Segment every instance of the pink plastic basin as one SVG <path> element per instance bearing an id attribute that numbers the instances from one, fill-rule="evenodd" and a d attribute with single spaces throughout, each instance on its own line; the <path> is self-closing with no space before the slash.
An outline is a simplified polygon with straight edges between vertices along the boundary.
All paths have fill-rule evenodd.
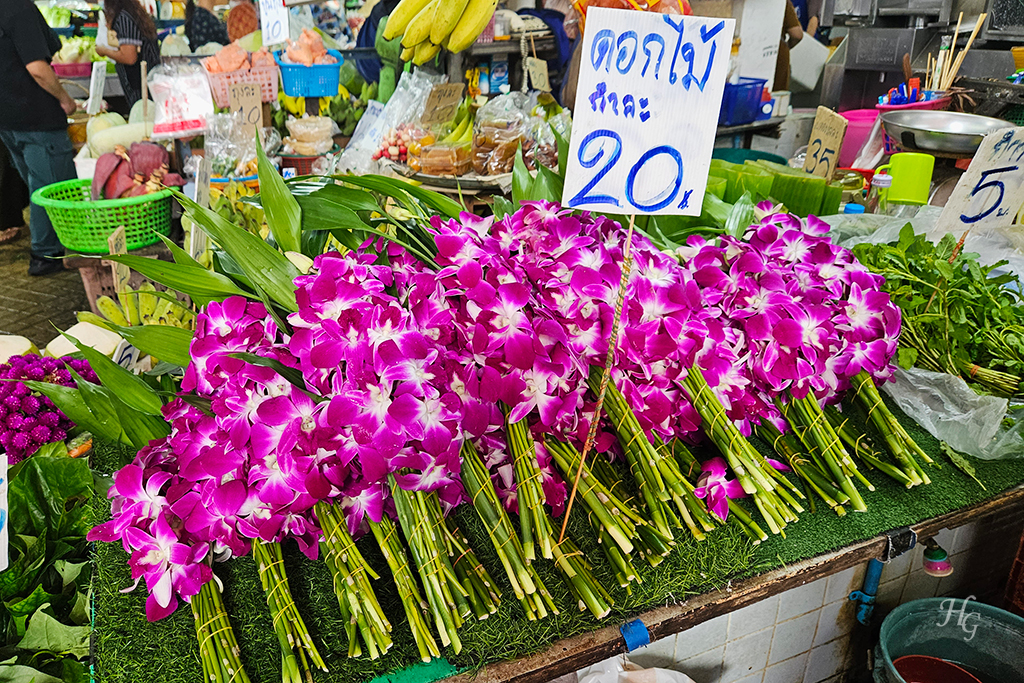
<path id="1" fill-rule="evenodd" d="M 838 113 L 848 120 L 848 125 L 839 157 L 839 167 L 850 167 L 857 155 L 870 133 L 875 121 L 879 115 L 878 109 L 857 109 L 840 112 Z"/>

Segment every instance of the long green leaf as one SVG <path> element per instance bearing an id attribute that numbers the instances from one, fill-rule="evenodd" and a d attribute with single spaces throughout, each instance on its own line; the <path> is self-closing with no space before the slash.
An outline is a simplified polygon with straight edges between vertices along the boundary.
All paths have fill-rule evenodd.
<path id="1" fill-rule="evenodd" d="M 189 350 L 193 335 L 192 331 L 185 329 L 164 325 L 151 325 L 131 327 L 123 327 L 111 325 L 116 332 L 139 350 L 156 358 L 183 367 L 187 367 L 191 361 Z"/>
<path id="2" fill-rule="evenodd" d="M 533 199 L 538 200 L 543 199 L 554 202 L 560 203 L 562 199 L 564 181 L 550 169 L 537 161 L 537 176 L 534 181 L 532 189 Z"/>
<path id="3" fill-rule="evenodd" d="M 509 214 L 514 213 L 515 207 L 510 201 L 499 195 L 495 195 L 493 198 L 492 208 L 495 219 L 500 220 Z"/>
<path id="4" fill-rule="evenodd" d="M 140 449 L 148 445 L 151 441 L 165 437 L 170 434 L 170 426 L 162 417 L 146 414 L 138 411 L 133 407 L 128 405 L 111 392 L 110 399 L 124 433 L 135 448 Z"/>
<path id="5" fill-rule="evenodd" d="M 449 218 L 457 218 L 464 208 L 456 201 L 439 193 L 421 188 L 406 181 L 375 175 L 365 175 L 361 176 L 347 175 L 345 176 L 337 176 L 338 179 L 350 184 L 366 188 L 397 199 L 401 199 L 401 193 L 406 193 L 434 209 Z"/>
<path id="6" fill-rule="evenodd" d="M 121 431 L 118 425 L 111 426 L 103 423 L 90 411 L 79 389 L 39 381 L 19 380 L 30 389 L 48 397 L 60 411 L 79 427 L 109 441 L 120 441 Z"/>
<path id="7" fill-rule="evenodd" d="M 103 387 L 87 381 L 72 369 L 67 367 L 76 383 L 85 403 L 97 421 L 103 425 L 106 433 L 117 433 L 116 440 L 130 445 L 131 441 L 125 433 L 113 403 L 112 395 Z"/>
<path id="8" fill-rule="evenodd" d="M 309 196 L 340 204 L 354 211 L 382 211 L 379 204 L 372 194 L 363 189 L 358 189 L 346 187 L 332 183 L 312 193 Z"/>
<path id="9" fill-rule="evenodd" d="M 260 202 L 265 212 L 270 231 L 278 245 L 285 251 L 299 251 L 301 246 L 300 242 L 301 226 L 301 209 L 282 177 L 270 162 L 257 138 L 258 175 L 260 184 Z"/>
<path id="10" fill-rule="evenodd" d="M 328 230 L 339 228 L 351 230 L 362 230 L 368 227 L 355 211 L 345 205 L 317 194 L 296 198 L 303 210 L 302 221 L 302 231 Z"/>
<path id="11" fill-rule="evenodd" d="M 534 179 L 525 164 L 522 154 L 522 147 L 517 150 L 513 168 L 512 189 L 512 195 L 514 206 L 526 201 L 532 200 L 532 187 L 534 183 Z"/>
<path id="12" fill-rule="evenodd" d="M 193 222 L 201 226 L 240 266 L 254 286 L 258 286 L 270 296 L 272 300 L 289 312 L 298 311 L 293 280 L 301 273 L 283 254 L 255 235 L 227 221 L 214 212 L 197 204 L 180 193 L 174 192 L 177 198 L 189 212 Z M 300 246 L 296 238 L 294 251 L 298 251 Z"/>
<path id="13" fill-rule="evenodd" d="M 200 263 L 197 261 L 187 252 L 170 239 L 158 233 L 160 238 L 170 251 L 175 262 L 181 265 L 187 265 L 191 266 L 202 267 Z"/>
<path id="14" fill-rule="evenodd" d="M 103 258 L 126 265 L 152 280 L 175 290 L 189 295 L 197 304 L 202 305 L 210 301 L 221 301 L 231 296 L 248 296 L 246 292 L 224 275 L 210 271 L 201 267 L 184 265 L 133 255 L 108 255 Z"/>
<path id="15" fill-rule="evenodd" d="M 127 405 L 141 412 L 151 415 L 161 415 L 162 402 L 153 390 L 141 379 L 116 363 L 105 355 L 86 345 L 66 333 L 61 333 L 79 349 L 102 384 Z"/>
<path id="16" fill-rule="evenodd" d="M 569 149 L 569 141 L 557 130 L 552 126 L 550 126 L 556 140 L 558 159 L 558 175 L 564 180 L 567 168 Z"/>

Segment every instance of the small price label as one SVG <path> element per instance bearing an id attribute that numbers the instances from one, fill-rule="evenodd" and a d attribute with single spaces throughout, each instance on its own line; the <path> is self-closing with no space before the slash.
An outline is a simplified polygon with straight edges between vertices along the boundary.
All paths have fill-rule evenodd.
<path id="1" fill-rule="evenodd" d="M 806 154 L 803 170 L 813 175 L 831 179 L 838 162 L 838 155 L 842 145 L 848 123 L 844 117 L 823 106 L 818 106 Z"/>
<path id="2" fill-rule="evenodd" d="M 283 43 L 289 36 L 289 11 L 282 0 L 259 0 L 260 25 L 263 44 L 269 46 Z"/>
<path id="3" fill-rule="evenodd" d="M 244 123 L 258 129 L 263 127 L 263 110 L 261 98 L 261 89 L 259 85 L 252 83 L 237 83 L 229 86 L 230 112 L 235 113 L 240 113 Z"/>
<path id="4" fill-rule="evenodd" d="M 537 90 L 544 92 L 551 92 L 551 87 L 549 77 L 548 65 L 545 60 L 534 57 L 526 57 L 526 67 L 532 87 Z"/>
<path id="5" fill-rule="evenodd" d="M 940 215 L 938 226 L 942 231 L 956 234 L 970 230 L 1001 228 L 1010 226 L 1024 204 L 1024 127 L 1009 127 L 988 133 L 975 154 L 967 171 L 961 177 Z"/>
<path id="6" fill-rule="evenodd" d="M 465 86 L 462 82 L 435 85 L 429 95 L 425 105 L 424 112 L 421 118 L 421 124 L 428 125 L 442 123 L 452 120 L 462 99 Z"/>
<path id="7" fill-rule="evenodd" d="M 115 290 L 119 295 L 129 290 L 128 284 L 130 277 L 130 268 L 126 265 L 115 262 L 111 262 L 112 273 L 114 282 Z M 124 226 L 120 226 L 115 232 L 108 237 L 108 244 L 110 255 L 122 255 L 127 253 L 126 244 L 126 235 Z"/>
<path id="8" fill-rule="evenodd" d="M 93 62 L 92 67 L 89 95 L 89 100 L 87 106 L 87 113 L 91 116 L 99 114 L 102 108 L 103 97 L 106 79 L 106 60 L 99 62 Z"/>

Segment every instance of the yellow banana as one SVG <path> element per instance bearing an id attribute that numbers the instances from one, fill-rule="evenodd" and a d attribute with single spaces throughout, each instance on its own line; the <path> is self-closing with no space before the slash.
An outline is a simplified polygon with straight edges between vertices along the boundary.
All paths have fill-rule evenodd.
<path id="1" fill-rule="evenodd" d="M 390 14 L 386 23 L 383 37 L 386 40 L 390 40 L 404 33 L 408 25 L 416 16 L 431 0 L 402 0 Z"/>
<path id="2" fill-rule="evenodd" d="M 137 326 L 141 324 L 138 307 L 137 298 L 135 294 L 119 293 L 118 298 L 121 304 L 122 311 L 132 326 Z"/>
<path id="3" fill-rule="evenodd" d="M 435 46 L 439 46 L 442 42 L 456 26 L 463 14 L 468 4 L 468 0 L 449 0 L 445 2 L 439 2 L 435 7 L 434 15 L 430 30 L 430 40 Z"/>
<path id="4" fill-rule="evenodd" d="M 76 313 L 77 322 L 86 322 L 112 331 L 110 321 L 90 311 L 81 311 Z"/>
<path id="5" fill-rule="evenodd" d="M 416 49 L 415 45 L 414 47 L 403 48 L 401 53 L 400 58 L 402 62 L 409 62 L 413 60 Z"/>
<path id="6" fill-rule="evenodd" d="M 116 302 L 108 296 L 100 296 L 97 300 L 97 307 L 105 318 L 116 325 L 128 327 L 130 323 Z"/>
<path id="7" fill-rule="evenodd" d="M 139 301 L 139 310 L 140 320 L 144 320 L 152 316 L 156 309 L 159 298 L 147 292 L 156 292 L 155 287 L 151 282 L 145 281 L 139 287 L 140 294 L 138 295 Z"/>
<path id="8" fill-rule="evenodd" d="M 428 40 L 420 43 L 415 47 L 415 53 L 412 61 L 415 65 L 420 66 L 434 58 L 440 51 L 440 46 L 432 43 Z"/>
<path id="9" fill-rule="evenodd" d="M 409 24 L 404 33 L 401 43 L 403 47 L 414 47 L 429 38 L 434 11 L 436 6 L 441 0 L 431 0 L 413 19 Z"/>
<path id="10" fill-rule="evenodd" d="M 469 0 L 465 10 L 449 37 L 448 49 L 454 53 L 460 52 L 474 43 L 477 37 L 481 34 L 493 15 L 499 0 Z"/>

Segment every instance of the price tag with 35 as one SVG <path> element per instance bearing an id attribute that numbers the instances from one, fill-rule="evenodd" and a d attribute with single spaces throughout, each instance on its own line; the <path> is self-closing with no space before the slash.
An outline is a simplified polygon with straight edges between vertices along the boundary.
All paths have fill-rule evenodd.
<path id="1" fill-rule="evenodd" d="M 1024 127 L 1011 127 L 989 133 L 983 140 L 968 169 L 957 183 L 939 218 L 939 226 L 943 231 L 957 234 L 970 230 L 1000 228 L 1010 226 L 1024 203 Z"/>
<path id="2" fill-rule="evenodd" d="M 830 180 L 838 162 L 838 155 L 842 145 L 848 123 L 844 117 L 823 106 L 818 106 L 804 163 L 803 170 L 814 175 L 825 178 Z"/>

